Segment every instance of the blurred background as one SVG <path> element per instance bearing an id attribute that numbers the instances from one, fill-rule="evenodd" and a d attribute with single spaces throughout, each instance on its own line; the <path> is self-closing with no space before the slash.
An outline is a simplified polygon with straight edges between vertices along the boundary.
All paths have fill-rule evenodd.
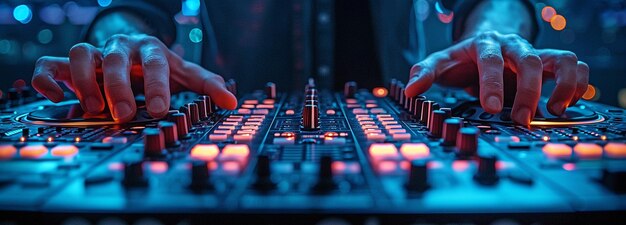
<path id="1" fill-rule="evenodd" d="M 626 0 L 547 0 L 534 3 L 535 13 L 540 22 L 540 34 L 535 46 L 539 48 L 556 48 L 569 50 L 575 52 L 581 60 L 587 62 L 591 66 L 590 89 L 583 98 L 626 108 Z M 59 56 L 66 56 L 71 46 L 80 41 L 84 26 L 90 23 L 100 9 L 110 6 L 114 0 L 76 0 L 72 1 L 50 0 L 0 0 L 0 90 L 5 91 L 15 85 L 29 83 L 35 61 L 42 55 Z M 171 0 L 181 1 L 182 11 L 174 18 L 179 27 L 177 43 L 171 48 L 186 59 L 193 61 L 199 60 L 200 52 L 198 46 L 202 41 L 202 30 L 198 21 L 199 0 Z M 441 49 L 450 43 L 450 39 L 428 36 L 428 33 L 450 32 L 450 23 L 455 13 L 444 7 L 439 0 L 415 0 L 416 18 L 424 24 L 428 47 L 427 52 Z M 544 93 L 551 93 L 549 82 L 544 89 Z"/>

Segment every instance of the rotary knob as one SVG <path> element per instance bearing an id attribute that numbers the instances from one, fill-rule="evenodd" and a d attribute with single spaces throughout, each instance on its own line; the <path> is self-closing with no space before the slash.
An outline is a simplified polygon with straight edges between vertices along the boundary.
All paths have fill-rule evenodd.
<path id="1" fill-rule="evenodd" d="M 429 129 L 430 135 L 434 137 L 439 138 L 442 136 L 443 126 L 444 120 L 446 119 L 447 115 L 445 111 L 439 110 L 434 110 L 431 114 L 431 116 L 429 124 Z"/>
<path id="2" fill-rule="evenodd" d="M 179 111 L 185 115 L 186 122 L 187 128 L 187 130 L 191 130 L 192 128 L 191 113 L 189 109 L 186 105 L 179 107 Z"/>
<path id="3" fill-rule="evenodd" d="M 405 186 L 408 191 L 417 192 L 422 193 L 429 188 L 428 179 L 428 175 L 427 160 L 412 160 L 411 163 L 408 180 Z"/>
<path id="4" fill-rule="evenodd" d="M 204 100 L 199 98 L 199 99 L 194 100 L 195 105 L 196 104 L 198 108 L 198 112 L 199 120 L 204 120 L 208 118 L 208 115 L 206 109 L 206 104 Z"/>
<path id="5" fill-rule="evenodd" d="M 189 110 L 190 114 L 189 114 L 191 121 L 192 124 L 197 124 L 200 122 L 199 111 L 198 105 L 195 103 L 189 103 L 186 105 Z"/>
<path id="6" fill-rule="evenodd" d="M 180 145 L 180 143 L 178 140 L 178 134 L 176 124 L 171 122 L 163 121 L 158 122 L 158 126 L 162 132 L 163 134 L 165 145 L 168 147 L 175 147 Z"/>
<path id="7" fill-rule="evenodd" d="M 427 100 L 422 103 L 422 107 L 421 112 L 420 121 L 428 127 L 428 123 L 430 122 L 430 116 L 432 112 L 433 111 L 439 109 L 439 107 L 438 103 L 435 102 L 430 100 Z"/>
<path id="8" fill-rule="evenodd" d="M 485 185 L 491 185 L 495 184 L 498 180 L 496 164 L 497 162 L 497 156 L 493 155 L 485 155 L 483 156 L 479 156 L 477 173 L 474 176 L 474 180 L 479 183 Z"/>
<path id="9" fill-rule="evenodd" d="M 169 116 L 169 121 L 174 123 L 176 128 L 178 138 L 185 139 L 189 138 L 188 132 L 187 119 L 185 114 L 181 113 L 174 113 Z"/>
<path id="10" fill-rule="evenodd" d="M 397 83 L 398 81 L 394 78 L 395 79 L 391 79 L 389 87 L 389 97 L 393 99 L 394 98 L 396 93 Z"/>
<path id="11" fill-rule="evenodd" d="M 208 167 L 206 161 L 194 161 L 193 163 L 192 161 L 191 174 L 191 183 L 189 187 L 193 190 L 195 191 L 199 191 L 212 188 L 212 186 L 210 182 L 210 175 Z"/>
<path id="12" fill-rule="evenodd" d="M 476 155 L 478 143 L 478 138 L 479 130 L 474 127 L 465 127 L 461 128 L 457 134 L 456 146 L 458 155 L 463 157 L 467 157 Z"/>
<path id="13" fill-rule="evenodd" d="M 357 87 L 357 83 L 353 81 L 349 81 L 351 82 L 346 82 L 344 86 L 344 96 L 347 98 L 354 98 L 355 93 L 356 95 Z"/>
<path id="14" fill-rule="evenodd" d="M 210 96 L 202 95 L 203 96 L 199 96 L 198 98 L 204 101 L 206 107 L 205 108 L 207 116 L 210 116 L 215 110 L 215 106 Z"/>
<path id="15" fill-rule="evenodd" d="M 265 86 L 265 90 L 266 98 L 269 99 L 275 99 L 276 97 L 276 84 L 272 82 L 268 82 Z"/>
<path id="16" fill-rule="evenodd" d="M 313 104 L 308 104 L 304 106 L 302 114 L 302 126 L 303 130 L 315 130 L 319 129 L 319 109 L 317 105 Z"/>
<path id="17" fill-rule="evenodd" d="M 124 168 L 124 176 L 122 182 L 124 186 L 129 187 L 144 187 L 148 185 L 148 180 L 145 178 L 143 168 L 143 163 L 140 161 L 136 161 L 138 162 L 133 162 L 125 163 Z"/>
<path id="18" fill-rule="evenodd" d="M 144 146 L 144 156 L 149 157 L 160 157 L 165 155 L 165 142 L 162 134 L 160 130 L 156 128 L 145 128 L 143 132 Z"/>
<path id="19" fill-rule="evenodd" d="M 422 107 L 423 102 L 426 101 L 426 97 L 422 96 L 416 96 L 414 100 L 412 112 L 414 117 L 418 120 L 420 119 Z"/>
<path id="20" fill-rule="evenodd" d="M 456 143 L 456 139 L 458 131 L 461 127 L 462 125 L 462 121 L 457 118 L 450 118 L 444 120 L 442 134 L 442 145 L 449 146 L 454 146 Z"/>

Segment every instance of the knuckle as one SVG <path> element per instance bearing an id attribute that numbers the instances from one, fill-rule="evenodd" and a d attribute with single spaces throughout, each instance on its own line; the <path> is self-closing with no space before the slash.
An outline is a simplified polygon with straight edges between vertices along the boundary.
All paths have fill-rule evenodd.
<path id="1" fill-rule="evenodd" d="M 124 63 L 128 61 L 128 55 L 126 52 L 118 50 L 113 50 L 105 55 L 103 60 L 105 64 L 120 64 Z"/>
<path id="2" fill-rule="evenodd" d="M 148 44 L 160 46 L 162 42 L 157 38 L 153 36 L 146 35 L 141 38 L 140 41 L 139 41 L 141 45 L 148 45 Z"/>
<path id="3" fill-rule="evenodd" d="M 156 55 L 150 55 L 146 57 L 145 57 L 143 61 L 143 67 L 147 69 L 159 69 L 168 67 L 168 63 L 166 59 L 160 56 Z"/>
<path id="4" fill-rule="evenodd" d="M 124 34 L 116 34 L 112 35 L 109 39 L 109 41 L 124 42 L 129 40 L 129 36 Z"/>
<path id="5" fill-rule="evenodd" d="M 41 86 L 46 83 L 46 77 L 43 75 L 38 73 L 33 75 L 31 82 L 33 86 Z"/>
<path id="6" fill-rule="evenodd" d="M 41 57 L 37 60 L 35 64 L 39 67 L 40 66 L 44 66 L 50 62 L 51 61 L 51 57 L 49 56 L 43 56 Z"/>
<path id="7" fill-rule="evenodd" d="M 70 57 L 83 57 L 91 53 L 91 48 L 89 44 L 85 43 L 80 43 L 75 45 L 70 49 L 69 53 Z"/>
<path id="8" fill-rule="evenodd" d="M 504 63 L 502 56 L 492 52 L 486 52 L 488 53 L 481 54 L 480 59 L 483 63 L 494 65 L 503 65 Z"/>
<path id="9" fill-rule="evenodd" d="M 542 67 L 542 63 L 541 58 L 537 55 L 530 53 L 528 54 L 522 55 L 520 58 L 520 63 L 522 63 L 522 64 L 534 67 Z"/>
<path id="10" fill-rule="evenodd" d="M 167 88 L 167 84 L 161 80 L 159 79 L 150 79 L 148 82 L 147 80 L 145 85 L 146 87 L 146 91 L 161 91 Z"/>
<path id="11" fill-rule="evenodd" d="M 105 83 L 105 87 L 107 87 L 110 91 L 112 93 L 121 92 L 121 91 L 126 89 L 129 88 L 129 84 L 123 80 L 121 79 L 117 79 L 111 79 L 106 82 Z"/>
<path id="12" fill-rule="evenodd" d="M 479 39 L 494 39 L 501 35 L 499 32 L 495 31 L 486 31 L 481 33 L 476 37 Z"/>
<path id="13" fill-rule="evenodd" d="M 521 40 L 526 40 L 524 39 L 520 36 L 517 34 L 507 34 L 502 36 L 504 37 L 504 38 L 508 40 L 512 40 L 516 41 Z"/>
<path id="14" fill-rule="evenodd" d="M 563 51 L 559 57 L 559 59 L 562 63 L 563 62 L 575 65 L 576 63 L 577 65 L 578 58 L 576 54 L 570 51 Z"/>

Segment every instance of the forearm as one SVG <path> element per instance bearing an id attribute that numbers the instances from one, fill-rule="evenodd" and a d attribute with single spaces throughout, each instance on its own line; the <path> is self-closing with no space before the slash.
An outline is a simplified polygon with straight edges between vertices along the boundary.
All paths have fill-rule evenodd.
<path id="1" fill-rule="evenodd" d="M 87 36 L 87 41 L 97 46 L 103 46 L 110 37 L 116 34 L 124 34 L 128 35 L 137 34 L 143 34 L 154 35 L 155 30 L 151 28 L 137 16 L 130 13 L 121 11 L 108 14 L 94 22 Z"/>
<path id="2" fill-rule="evenodd" d="M 466 39 L 482 32 L 491 31 L 496 31 L 505 34 L 517 34 L 526 39 L 531 39 L 534 24 L 531 22 L 535 19 L 521 1 L 485 0 L 476 6 L 472 12 L 468 16 L 464 24 L 465 28 L 463 33 L 460 39 Z"/>

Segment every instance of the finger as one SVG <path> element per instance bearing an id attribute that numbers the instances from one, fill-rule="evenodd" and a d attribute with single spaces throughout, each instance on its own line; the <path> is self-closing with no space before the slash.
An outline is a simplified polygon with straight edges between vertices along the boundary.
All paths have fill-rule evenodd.
<path id="1" fill-rule="evenodd" d="M 192 63 L 184 62 L 180 57 L 173 53 L 170 53 L 170 67 L 176 71 L 172 71 L 171 79 L 186 88 L 197 93 L 205 94 L 209 95 L 216 104 L 218 106 L 225 109 L 232 110 L 236 108 L 237 104 L 237 99 L 231 92 L 226 89 L 223 78 L 204 69 L 197 65 Z"/>
<path id="2" fill-rule="evenodd" d="M 142 42 L 140 50 L 140 55 L 144 76 L 144 88 L 148 112 L 152 117 L 161 118 L 168 114 L 170 100 L 169 73 L 169 67 L 166 55 L 164 50 L 166 46 L 161 46 L 161 43 L 156 38 L 150 37 L 146 37 Z"/>
<path id="3" fill-rule="evenodd" d="M 52 102 L 59 102 L 63 100 L 64 96 L 63 91 L 57 82 L 57 81 L 66 81 L 71 79 L 69 75 L 69 62 L 68 58 L 54 57 L 44 56 L 37 60 L 31 83 L 36 90 Z"/>
<path id="4" fill-rule="evenodd" d="M 107 42 L 104 48 L 103 66 L 103 77 L 105 93 L 107 98 L 109 108 L 111 109 L 111 114 L 114 120 L 121 123 L 132 120 L 136 111 L 136 106 L 131 86 L 129 72 L 130 74 L 130 48 L 129 39 L 125 36 L 119 35 L 115 35 Z"/>
<path id="5" fill-rule="evenodd" d="M 585 93 L 587 90 L 589 83 L 589 66 L 585 63 L 581 61 L 577 61 L 577 82 L 576 91 L 574 96 L 571 101 L 570 105 L 575 105 Z"/>
<path id="6" fill-rule="evenodd" d="M 480 99 L 481 104 L 486 112 L 494 114 L 500 112 L 502 109 L 504 94 L 503 88 L 504 84 L 503 78 L 504 62 L 500 44 L 495 39 L 495 38 L 489 35 L 483 35 L 476 39 L 475 47 L 477 62 L 477 66 L 479 71 Z"/>
<path id="7" fill-rule="evenodd" d="M 540 96 L 541 90 L 543 65 L 541 59 L 537 54 L 533 47 L 526 41 L 515 35 L 506 37 L 503 45 L 503 49 L 505 57 L 510 60 L 517 76 L 517 89 L 513 106 L 511 118 L 517 123 L 524 125 L 529 125 L 535 113 Z"/>
<path id="8" fill-rule="evenodd" d="M 556 50 L 542 50 L 538 52 L 542 60 L 544 71 L 555 73 L 554 74 L 556 81 L 556 85 L 550 98 L 547 104 L 547 108 L 552 115 L 562 115 L 565 110 L 570 104 L 576 92 L 577 87 L 577 56 L 572 52 Z"/>
<path id="9" fill-rule="evenodd" d="M 413 97 L 423 93 L 427 91 L 432 85 L 436 79 L 436 65 L 440 63 L 443 59 L 444 61 L 443 53 L 438 52 L 432 54 L 422 61 L 416 64 L 411 68 L 409 80 L 405 90 L 405 95 L 409 97 Z"/>
<path id="10" fill-rule="evenodd" d="M 81 107 L 87 112 L 93 114 L 99 114 L 104 108 L 105 104 L 96 77 L 95 69 L 101 62 L 101 52 L 91 45 L 86 43 L 81 43 L 71 47 L 69 54 L 70 68 L 72 80 L 72 86 L 81 104 Z"/>

